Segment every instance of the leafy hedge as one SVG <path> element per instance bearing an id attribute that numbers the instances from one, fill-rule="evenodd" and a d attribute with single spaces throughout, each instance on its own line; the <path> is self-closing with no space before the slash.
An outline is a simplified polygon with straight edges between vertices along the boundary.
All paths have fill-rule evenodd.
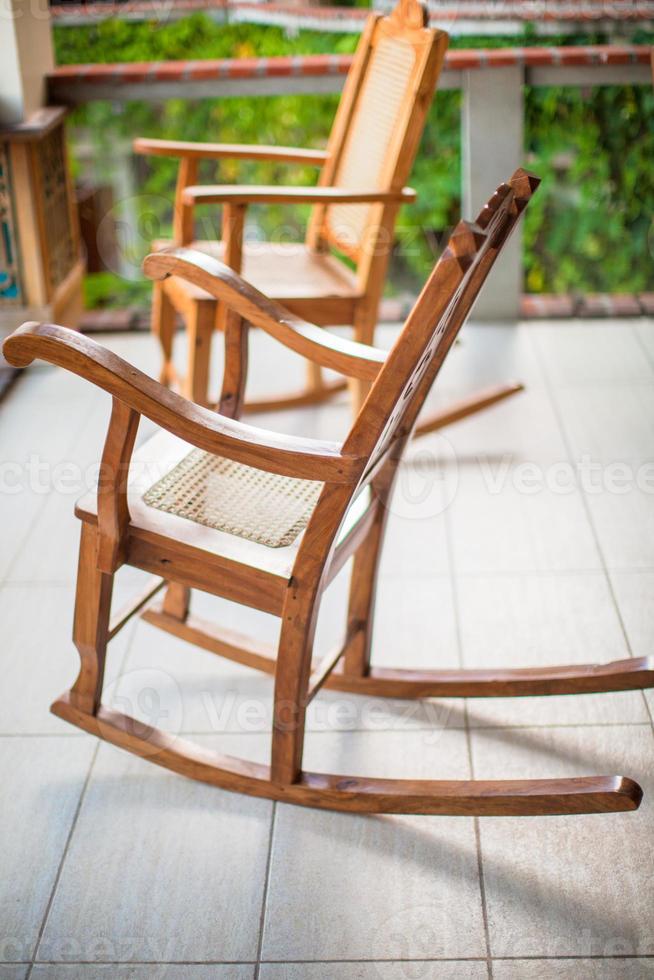
<path id="1" fill-rule="evenodd" d="M 528 89 L 526 96 L 526 164 L 543 177 L 543 183 L 525 218 L 525 288 L 531 292 L 641 291 L 654 289 L 652 260 L 654 200 L 654 94 L 649 86 L 622 86 L 582 91 L 570 88 Z M 118 107 L 97 101 L 75 111 L 72 121 L 74 134 L 94 142 L 99 176 L 113 142 L 140 134 L 181 139 L 276 143 L 303 146 L 324 146 L 338 97 L 290 95 L 269 97 L 239 97 L 199 101 L 171 100 L 160 106 L 140 102 Z M 87 27 L 55 27 L 55 42 L 58 63 L 142 61 L 199 58 L 269 56 L 293 53 L 346 53 L 354 50 L 356 36 L 302 31 L 292 39 L 279 28 L 250 25 L 218 25 L 201 13 L 167 24 L 106 21 Z M 429 269 L 444 234 L 458 218 L 460 206 L 460 94 L 448 91 L 436 94 L 411 180 L 419 193 L 418 204 L 404 209 L 399 222 L 399 246 L 391 274 L 390 289 L 415 288 Z M 168 232 L 177 162 L 153 158 L 136 163 L 139 195 L 126 205 L 137 209 L 140 242 L 132 243 L 137 252 L 151 237 Z M 314 182 L 315 169 L 228 161 L 206 165 L 202 178 L 225 182 Z M 251 212 L 260 230 L 267 235 L 302 235 L 307 209 L 278 206 Z M 88 301 L 122 303 L 148 294 L 135 282 L 129 285 L 107 275 L 89 278 Z M 532 43 L 535 39 L 527 31 L 522 38 L 462 38 L 451 42 L 465 47 Z M 214 215 L 208 210 L 198 213 L 208 235 L 215 231 Z M 639 44 L 652 38 L 640 32 L 629 39 Z M 552 39 L 552 43 L 576 43 L 579 39 Z"/>

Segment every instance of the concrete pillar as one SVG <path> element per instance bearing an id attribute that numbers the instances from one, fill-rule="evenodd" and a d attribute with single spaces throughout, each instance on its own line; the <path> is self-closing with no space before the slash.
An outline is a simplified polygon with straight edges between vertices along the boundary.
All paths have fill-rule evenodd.
<path id="1" fill-rule="evenodd" d="M 54 61 L 49 10 L 47 0 L 0 0 L 0 122 L 6 125 L 23 121 L 44 105 L 46 100 L 45 77 L 54 67 Z"/>
<path id="2" fill-rule="evenodd" d="M 462 189 L 463 217 L 473 219 L 499 183 L 506 180 L 523 161 L 524 97 L 523 93 L 524 77 L 522 67 L 511 67 L 473 70 L 464 73 L 462 119 Z M 519 318 L 520 298 L 523 288 L 521 226 L 520 222 L 496 264 L 474 307 L 473 320 L 515 320 Z"/>

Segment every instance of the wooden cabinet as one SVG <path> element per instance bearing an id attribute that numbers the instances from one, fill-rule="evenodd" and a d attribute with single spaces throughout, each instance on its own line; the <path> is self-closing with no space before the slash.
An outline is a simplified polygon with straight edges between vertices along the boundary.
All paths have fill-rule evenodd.
<path id="1" fill-rule="evenodd" d="M 82 308 L 82 280 L 84 265 L 80 252 L 79 232 L 67 158 L 65 136 L 65 112 L 64 108 L 46 107 L 33 113 L 23 122 L 0 126 L 0 330 L 3 334 L 28 319 L 50 320 L 75 327 Z"/>

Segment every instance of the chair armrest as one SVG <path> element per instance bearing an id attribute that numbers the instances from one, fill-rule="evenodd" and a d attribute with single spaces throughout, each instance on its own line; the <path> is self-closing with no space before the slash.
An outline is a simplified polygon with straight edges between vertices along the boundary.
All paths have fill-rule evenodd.
<path id="1" fill-rule="evenodd" d="M 169 390 L 110 351 L 79 333 L 56 325 L 27 322 L 20 327 L 5 340 L 2 353 L 8 362 L 17 367 L 25 367 L 36 358 L 61 366 L 98 386 L 140 414 L 196 447 L 269 472 L 310 480 L 343 484 L 356 483 L 363 469 L 364 459 L 350 455 L 344 456 L 338 443 L 277 434 L 230 419 L 195 404 Z"/>
<path id="2" fill-rule="evenodd" d="M 321 167 L 327 159 L 328 153 L 322 150 L 274 146 L 239 144 L 205 143 L 143 138 L 136 138 L 133 143 L 133 150 L 138 154 L 193 159 L 219 159 L 226 158 L 250 160 L 264 160 L 281 163 L 313 165 Z"/>
<path id="3" fill-rule="evenodd" d="M 234 204 L 279 203 L 318 203 L 327 204 L 382 203 L 410 203 L 416 201 L 416 191 L 409 187 L 394 191 L 368 190 L 364 189 L 354 190 L 330 186 L 316 186 L 312 187 L 290 186 L 236 185 L 187 186 L 181 195 L 185 205 L 196 205 L 217 203 Z"/>
<path id="4" fill-rule="evenodd" d="M 371 381 L 375 379 L 386 359 L 386 353 L 374 347 L 354 342 L 338 336 L 298 317 L 264 295 L 233 270 L 218 260 L 199 251 L 188 248 L 171 248 L 147 255 L 143 265 L 144 271 L 150 278 L 161 280 L 170 275 L 176 275 L 202 288 L 236 312 L 244 319 L 269 333 L 284 345 L 317 364 L 350 377 Z"/>

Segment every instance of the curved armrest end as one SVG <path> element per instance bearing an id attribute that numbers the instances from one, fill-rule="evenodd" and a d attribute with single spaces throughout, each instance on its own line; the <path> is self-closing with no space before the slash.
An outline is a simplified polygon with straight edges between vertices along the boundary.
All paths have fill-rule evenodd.
<path id="1" fill-rule="evenodd" d="M 30 338 L 37 332 L 41 324 L 33 321 L 29 321 L 23 324 L 4 340 L 2 347 L 2 353 L 6 361 L 14 367 L 19 368 L 27 367 L 34 360 L 37 355 L 33 350 L 33 346 L 30 342 Z"/>
<path id="2" fill-rule="evenodd" d="M 175 275 L 195 284 L 226 304 L 241 317 L 276 338 L 279 342 L 315 363 L 348 376 L 367 381 L 374 381 L 386 359 L 386 353 L 373 347 L 348 340 L 321 328 L 297 316 L 278 303 L 268 298 L 236 272 L 217 259 L 197 250 L 184 247 L 175 247 L 147 255 L 142 268 L 151 279 L 162 280 L 171 275 Z"/>
<path id="3" fill-rule="evenodd" d="M 221 415 L 187 400 L 164 386 L 91 339 L 70 329 L 52 324 L 29 322 L 24 324 L 7 339 L 4 346 L 13 365 L 24 366 L 38 358 L 66 369 L 101 388 L 134 410 L 195 447 L 267 471 L 308 480 L 342 484 L 357 483 L 366 460 L 354 455 L 342 455 L 340 444 L 323 440 L 305 439 L 264 430 Z"/>

